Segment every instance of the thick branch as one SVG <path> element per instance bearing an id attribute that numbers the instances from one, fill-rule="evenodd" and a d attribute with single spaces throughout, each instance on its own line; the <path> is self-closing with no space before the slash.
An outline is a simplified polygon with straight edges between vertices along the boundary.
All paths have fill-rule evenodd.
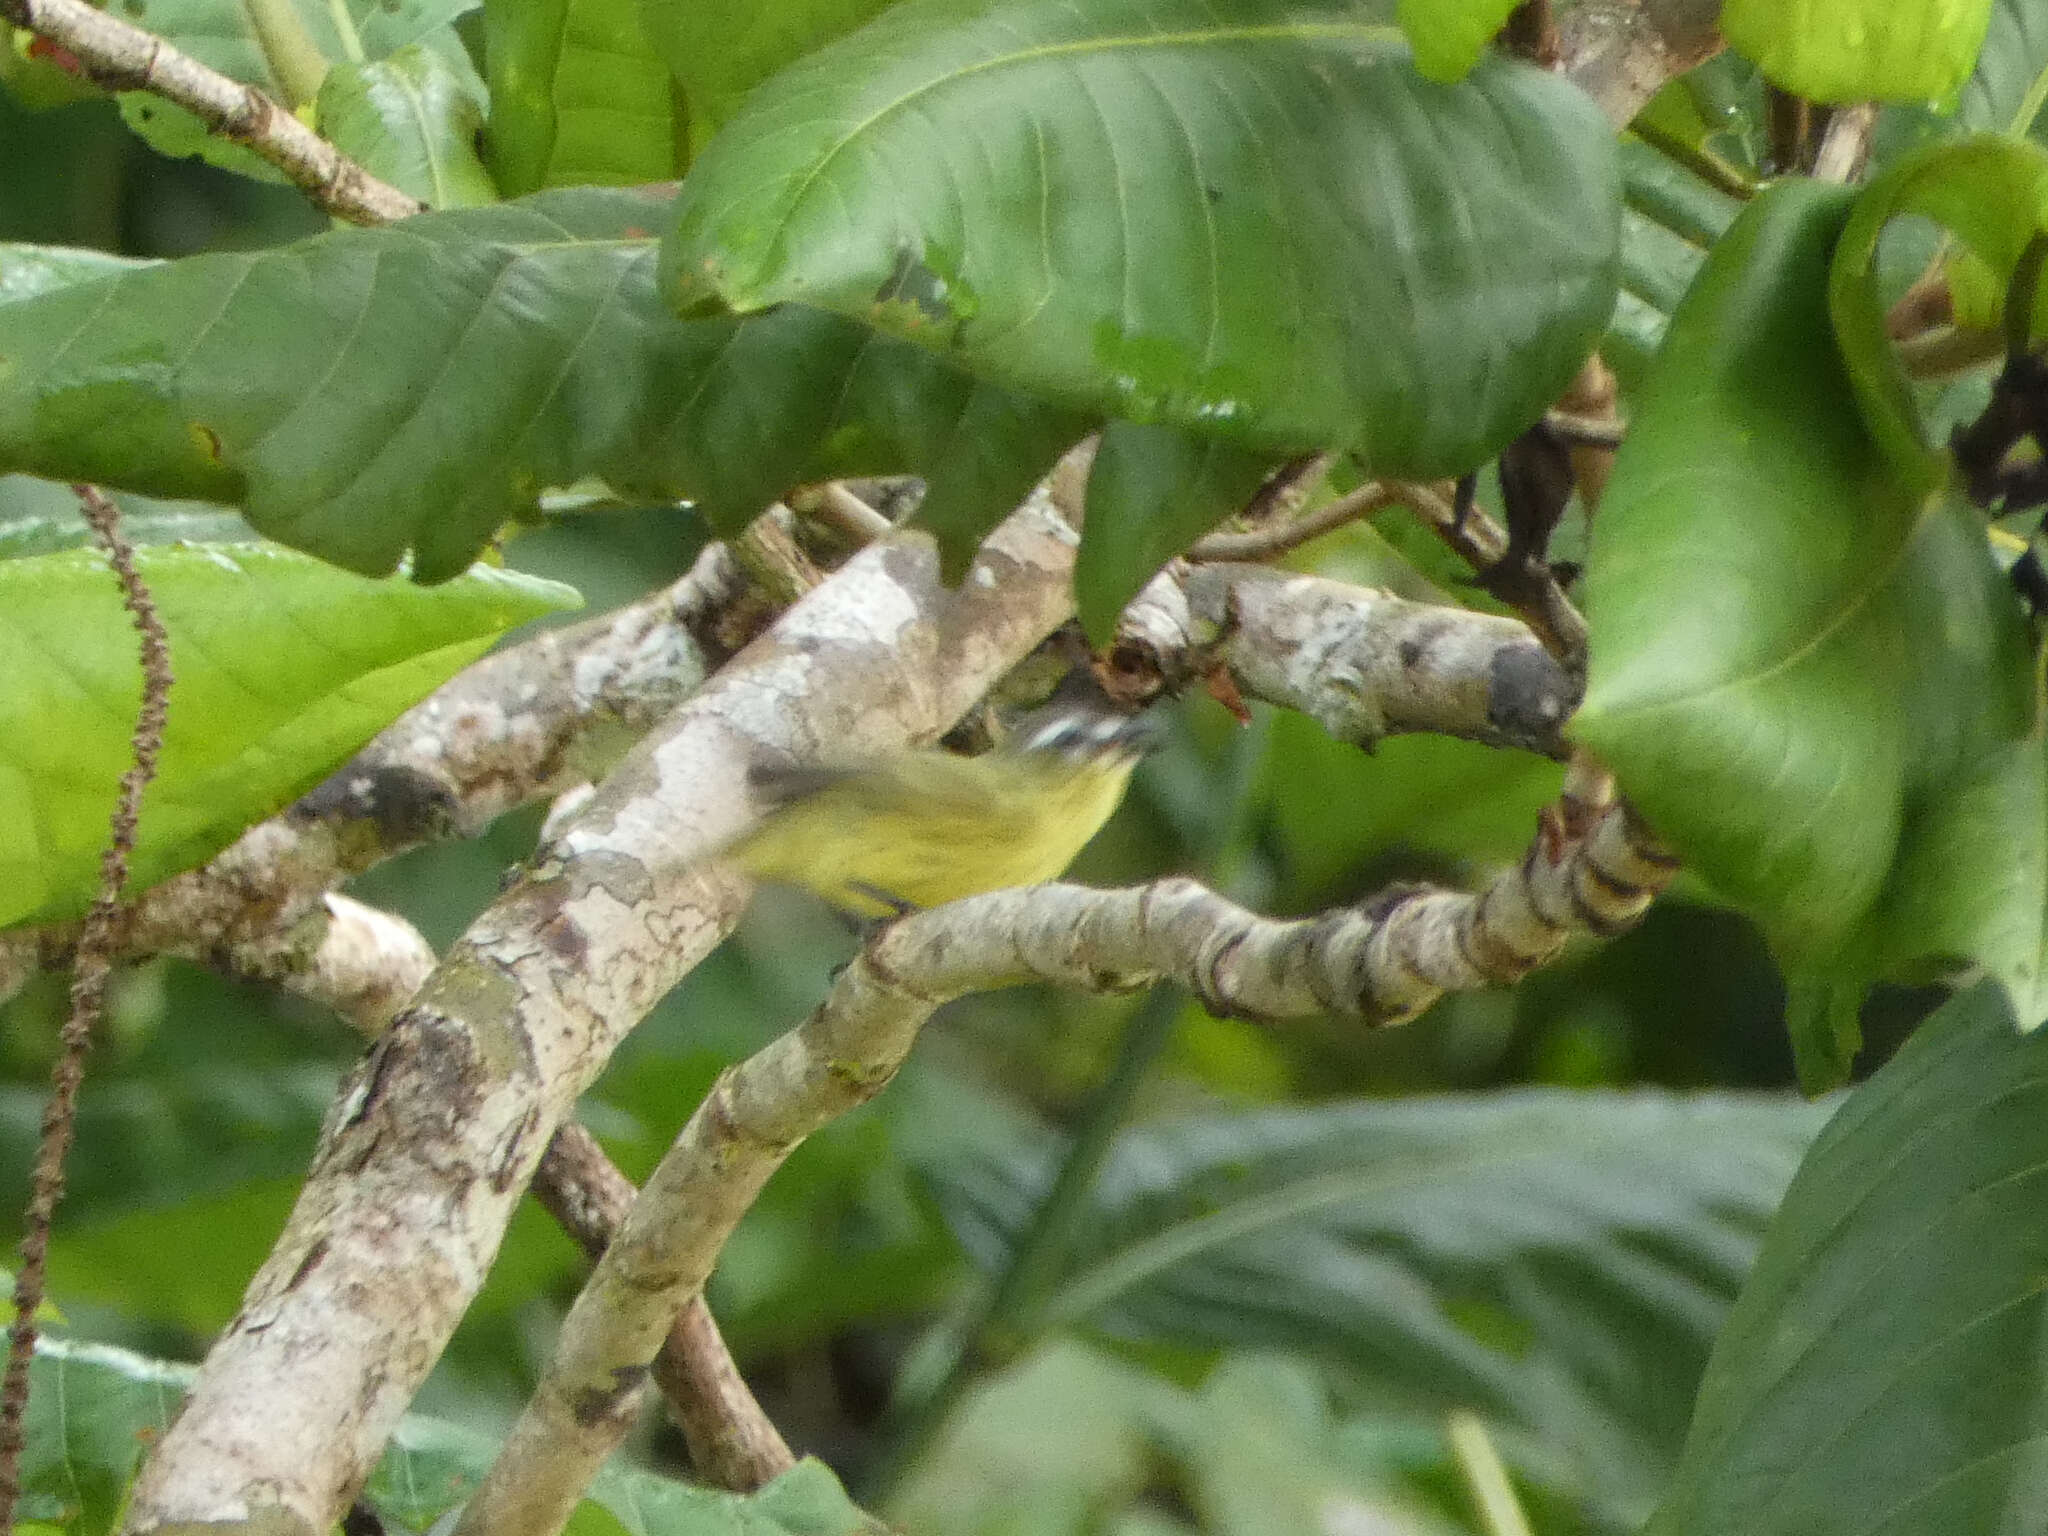
<path id="1" fill-rule="evenodd" d="M 1519 621 L 1458 608 L 1417 603 L 1382 592 L 1251 565 L 1218 563 L 1170 568 L 1126 608 L 1111 654 L 1112 665 L 1127 688 L 1146 695 L 1224 666 L 1242 693 L 1311 715 L 1335 738 L 1369 747 L 1390 733 L 1430 731 L 1560 756 L 1559 732 L 1577 699 L 1577 684 Z"/>
<path id="2" fill-rule="evenodd" d="M 630 754 L 530 871 L 470 928 L 373 1050 L 332 1116 L 291 1220 L 208 1359 L 184 1411 L 138 1479 L 125 1529 L 152 1533 L 185 1521 L 262 1522 L 269 1531 L 323 1532 L 345 1507 L 481 1281 L 515 1202 L 555 1130 L 626 1031 L 724 936 L 745 898 L 739 881 L 699 862 L 740 832 L 755 813 L 746 769 L 764 756 L 814 757 L 822 746 L 869 753 L 935 737 L 1068 612 L 1073 536 L 1041 492 L 997 532 L 958 591 L 944 590 L 927 540 L 903 536 L 864 551 L 788 613 Z"/>
<path id="3" fill-rule="evenodd" d="M 1723 47 L 1717 28 L 1721 0 L 1584 0 L 1561 11 L 1557 22 L 1562 70 L 1591 96 L 1617 128 L 1629 122 L 1649 99 L 1669 80 L 1706 61 Z"/>
<path id="4" fill-rule="evenodd" d="M 990 893 L 901 919 L 879 934 L 839 976 L 829 997 L 802 1025 L 721 1076 L 652 1176 L 565 1322 L 554 1359 L 458 1528 L 458 1536 L 552 1536 L 638 1414 L 648 1367 L 678 1312 L 701 1291 L 724 1244 L 775 1169 L 806 1136 L 875 1095 L 894 1075 L 932 1011 L 963 994 L 1038 981 L 1089 991 L 1130 989 L 1170 979 L 1198 994 L 1216 1015 L 1269 1018 L 1339 1013 L 1376 1026 L 1412 1019 L 1445 991 L 1511 983 L 1554 956 L 1573 932 L 1615 933 L 1634 923 L 1676 868 L 1621 805 L 1569 795 L 1549 811 L 1526 858 L 1480 894 L 1401 888 L 1357 906 L 1291 922 L 1260 918 L 1187 879 L 1110 892 L 1059 884 Z"/>
<path id="5" fill-rule="evenodd" d="M 325 212 L 361 224 L 382 224 L 421 212 L 426 205 L 370 174 L 266 94 L 203 65 L 153 34 L 79 0 L 0 0 L 0 18 L 40 35 L 73 56 L 86 76 L 106 89 L 148 91 L 190 111 L 212 131 L 241 144 L 276 168 Z"/>

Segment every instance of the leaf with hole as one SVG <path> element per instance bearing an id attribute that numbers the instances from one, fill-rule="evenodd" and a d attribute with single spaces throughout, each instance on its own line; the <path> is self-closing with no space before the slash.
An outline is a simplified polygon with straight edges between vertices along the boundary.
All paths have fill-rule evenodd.
<path id="1" fill-rule="evenodd" d="M 174 681 L 158 774 L 144 794 L 129 888 L 142 889 L 198 863 L 319 780 L 391 719 L 478 656 L 506 627 L 575 604 L 574 592 L 558 584 L 481 566 L 439 588 L 358 578 L 274 545 L 161 546 L 137 550 L 136 564 L 168 633 Z M 10 660 L 0 688 L 0 926 L 77 915 L 91 899 L 118 779 L 128 766 L 142 687 L 137 642 L 103 555 L 76 550 L 0 562 L 0 645 Z"/>
<path id="2" fill-rule="evenodd" d="M 987 377 L 1092 412 L 1213 435 L 1278 455 L 1315 447 L 1355 446 L 1377 473 L 1425 476 L 1462 472 L 1497 451 L 1560 394 L 1613 311 L 1619 201 L 1611 130 L 1588 99 L 1560 78 L 1516 61 L 1492 58 L 1455 87 L 1422 80 L 1393 30 L 1352 0 L 1314 0 L 1279 17 L 1263 0 L 1006 0 L 911 0 L 765 83 L 691 169 L 664 256 L 665 286 L 685 312 L 802 302 L 827 307 L 932 348 Z"/>

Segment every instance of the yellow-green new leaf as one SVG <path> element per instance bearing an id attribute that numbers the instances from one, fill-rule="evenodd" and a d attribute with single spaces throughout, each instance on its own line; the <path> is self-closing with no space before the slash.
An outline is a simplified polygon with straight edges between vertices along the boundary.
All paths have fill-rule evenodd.
<path id="1" fill-rule="evenodd" d="M 1725 38 L 1782 89 L 1818 102 L 1888 101 L 1919 102 L 1948 98 L 1970 75 L 1984 40 L 1992 0 L 1726 0 L 1719 21 Z"/>
<path id="2" fill-rule="evenodd" d="M 483 566 L 439 587 L 359 577 L 278 546 L 251 544 L 161 546 L 137 551 L 136 563 L 167 629 L 174 677 L 159 773 L 144 796 L 130 889 L 141 889 L 197 864 L 323 777 L 390 720 L 470 662 L 511 625 L 578 603 L 573 589 Z M 79 550 L 0 563 L 0 775 L 0 926 L 76 915 L 90 899 L 118 779 L 128 765 L 141 688 L 137 641 L 103 556 Z"/>

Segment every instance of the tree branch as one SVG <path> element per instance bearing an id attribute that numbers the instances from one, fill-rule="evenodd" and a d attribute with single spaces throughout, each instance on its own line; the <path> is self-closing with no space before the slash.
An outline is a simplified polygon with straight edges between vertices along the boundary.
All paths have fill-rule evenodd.
<path id="1" fill-rule="evenodd" d="M 1073 541 L 1052 502 L 1075 491 L 1072 464 L 994 534 L 958 591 L 943 589 L 928 540 L 902 535 L 862 552 L 790 611 L 632 751 L 523 878 L 473 924 L 372 1051 L 333 1113 L 289 1224 L 210 1354 L 184 1410 L 141 1471 L 125 1529 L 153 1533 L 186 1521 L 267 1522 L 274 1529 L 324 1530 L 340 1514 L 480 1283 L 511 1212 L 554 1131 L 628 1029 L 724 936 L 745 900 L 739 881 L 700 862 L 743 830 L 755 812 L 746 769 L 764 757 L 815 757 L 821 745 L 872 753 L 935 737 L 1068 613 Z"/>
<path id="2" fill-rule="evenodd" d="M 382 224 L 423 211 L 425 204 L 370 174 L 263 92 L 209 68 L 149 32 L 79 0 L 0 0 L 0 18 L 43 37 L 75 58 L 85 76 L 108 90 L 146 90 L 192 112 L 212 131 L 244 146 L 273 166 L 325 212 L 361 224 Z"/>
<path id="3" fill-rule="evenodd" d="M 806 1022 L 721 1076 L 660 1163 L 563 1324 L 554 1359 L 458 1526 L 458 1536 L 552 1536 L 638 1414 L 648 1366 L 680 1310 L 701 1291 L 726 1241 L 774 1171 L 801 1140 L 878 1093 L 900 1067 L 925 1020 L 941 1005 L 967 994 L 1039 981 L 1097 993 L 1173 981 L 1197 994 L 1215 1015 L 1269 1019 L 1337 1013 L 1376 1027 L 1413 1019 L 1446 991 L 1510 984 L 1555 955 L 1574 932 L 1618 933 L 1634 923 L 1677 868 L 1595 773 L 1577 771 L 1525 857 L 1478 895 L 1410 886 L 1319 916 L 1282 922 L 1256 916 L 1187 879 L 1110 892 L 1059 883 L 991 893 L 899 919 L 868 942 Z"/>
<path id="4" fill-rule="evenodd" d="M 1147 586 L 1125 611 L 1109 656 L 1119 694 L 1145 699 L 1224 667 L 1241 693 L 1311 715 L 1336 739 L 1370 747 L 1388 734 L 1429 731 L 1562 757 L 1560 730 L 1578 699 L 1578 684 L 1517 620 L 1446 606 L 1416 603 L 1387 593 L 1251 565 L 1219 563 L 1172 568 Z"/>

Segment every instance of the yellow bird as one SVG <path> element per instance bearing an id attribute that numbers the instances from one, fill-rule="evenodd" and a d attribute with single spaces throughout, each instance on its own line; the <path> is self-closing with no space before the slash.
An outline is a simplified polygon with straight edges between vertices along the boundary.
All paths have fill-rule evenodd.
<path id="1" fill-rule="evenodd" d="M 752 781 L 782 803 L 724 856 L 757 878 L 802 886 L 856 916 L 887 917 L 999 888 L 1043 882 L 1058 877 L 1119 805 L 1133 767 L 1149 745 L 1150 723 L 1117 710 L 1098 690 L 1068 687 L 1022 724 L 1010 742 L 973 758 L 935 750 L 911 750 L 867 764 L 755 769 Z"/>

